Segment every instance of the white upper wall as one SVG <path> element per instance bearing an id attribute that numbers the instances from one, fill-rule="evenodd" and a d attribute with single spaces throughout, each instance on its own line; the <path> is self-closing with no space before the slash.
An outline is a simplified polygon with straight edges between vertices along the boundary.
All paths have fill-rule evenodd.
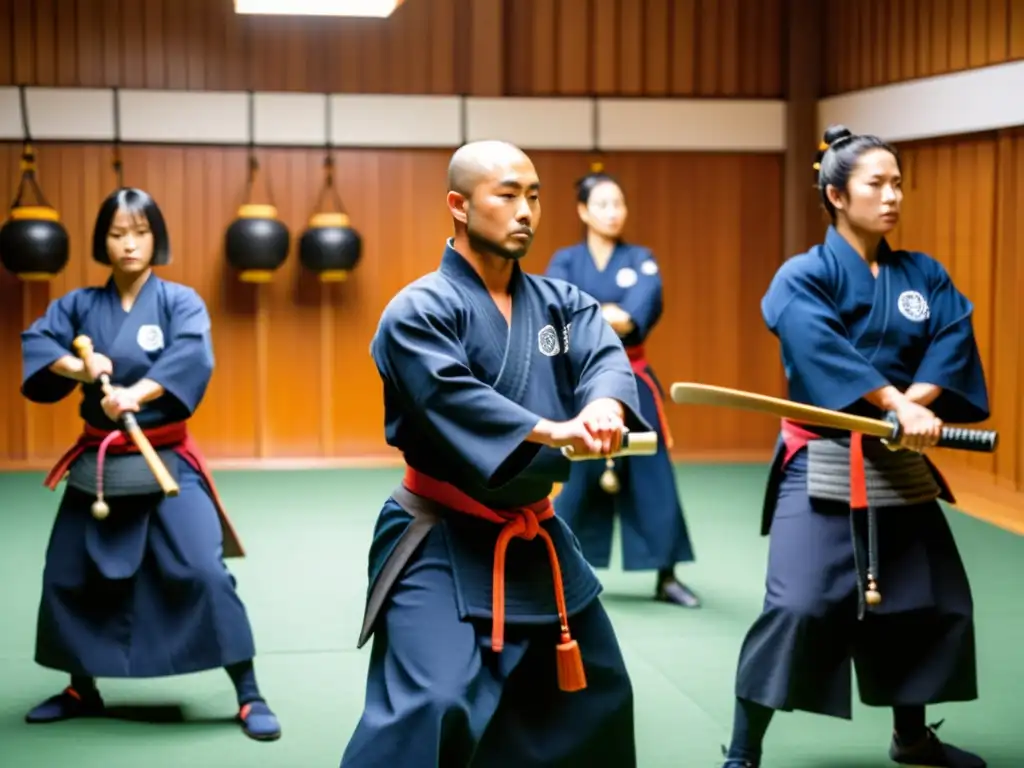
<path id="1" fill-rule="evenodd" d="M 819 134 L 832 124 L 843 124 L 855 133 L 874 134 L 891 141 L 905 141 L 988 131 L 1015 126 L 1024 125 L 1024 61 L 1009 63 L 900 83 L 848 93 L 821 100 L 818 105 Z"/>
<path id="2" fill-rule="evenodd" d="M 464 140 L 503 139 L 529 149 L 579 150 L 606 149 L 778 152 L 785 151 L 785 102 L 766 100 L 515 98 L 483 98 L 448 96 L 274 93 L 256 93 L 254 100 L 254 138 L 257 145 L 319 147 L 325 143 L 326 113 L 330 109 L 331 143 L 340 147 L 458 147 Z M 190 144 L 246 144 L 249 140 L 249 99 L 245 92 L 122 90 L 119 94 L 121 140 L 128 142 Z M 27 88 L 26 100 L 31 136 L 39 140 L 111 141 L 114 137 L 114 93 L 112 89 Z M 19 91 L 15 87 L 0 88 L 0 140 L 23 139 Z"/>
<path id="3" fill-rule="evenodd" d="M 465 141 L 487 138 L 504 139 L 528 149 L 577 150 L 633 150 L 711 152 L 783 152 L 786 148 L 786 104 L 779 100 L 568 98 L 484 98 L 448 96 L 274 93 L 256 93 L 254 101 L 254 137 L 256 145 L 320 147 L 325 143 L 326 117 L 330 110 L 331 143 L 337 147 L 398 148 L 430 147 L 453 148 Z M 820 100 L 818 107 L 819 133 L 831 124 L 843 123 L 856 133 L 874 133 L 894 142 L 987 131 L 1024 124 L 1024 60 L 849 93 Z M 243 92 L 121 90 L 120 95 L 120 131 L 123 142 L 245 145 L 249 140 L 248 96 Z M 27 88 L 26 93 L 30 132 L 38 140 L 107 142 L 115 138 L 113 89 Z M 19 93 L 16 87 L 0 87 L 0 140 L 23 139 Z"/>

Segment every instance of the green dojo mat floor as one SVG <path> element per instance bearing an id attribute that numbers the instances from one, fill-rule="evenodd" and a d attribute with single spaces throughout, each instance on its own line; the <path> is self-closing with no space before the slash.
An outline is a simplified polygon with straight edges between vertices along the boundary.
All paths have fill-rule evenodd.
<path id="1" fill-rule="evenodd" d="M 246 739 L 231 721 L 235 708 L 232 687 L 223 671 L 160 680 L 99 682 L 110 706 L 180 707 L 182 717 L 162 722 L 91 720 L 30 727 L 22 719 L 28 708 L 65 685 L 65 678 L 32 663 L 35 616 L 44 551 L 58 496 L 41 487 L 41 473 L 0 474 L 0 568 L 3 626 L 0 641 L 0 763 L 3 768 L 254 768 L 328 768 L 336 766 L 361 710 L 368 649 L 354 649 L 363 607 L 367 545 L 379 506 L 401 475 L 390 470 L 217 472 L 219 487 L 250 554 L 245 561 L 230 561 L 256 632 L 260 686 L 282 721 L 283 739 L 266 745 Z M 720 745 L 728 741 L 732 717 L 734 668 L 741 639 L 761 605 L 766 545 L 758 530 L 765 465 L 681 465 L 677 474 L 699 560 L 678 570 L 706 601 L 703 610 L 692 611 L 652 602 L 653 574 L 624 574 L 617 566 L 600 574 L 605 584 L 604 600 L 614 622 L 635 687 L 638 750 L 640 768 L 716 768 L 721 765 Z M 976 602 L 981 700 L 929 709 L 929 722 L 947 718 L 940 732 L 945 739 L 985 755 L 991 768 L 1024 768 L 1024 609 L 1024 539 L 952 510 L 949 515 L 971 577 Z M 856 705 L 852 723 L 802 714 L 777 715 L 767 736 L 765 768 L 880 768 L 893 765 L 886 756 L 891 724 L 889 711 Z"/>

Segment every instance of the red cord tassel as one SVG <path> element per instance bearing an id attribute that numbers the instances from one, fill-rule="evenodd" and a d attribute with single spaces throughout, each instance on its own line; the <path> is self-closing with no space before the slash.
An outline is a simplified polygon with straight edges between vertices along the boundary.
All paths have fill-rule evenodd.
<path id="1" fill-rule="evenodd" d="M 559 686 L 562 691 L 573 692 L 585 689 L 587 685 L 586 677 L 578 643 L 565 632 L 562 636 L 562 641 L 557 647 L 557 670 Z"/>

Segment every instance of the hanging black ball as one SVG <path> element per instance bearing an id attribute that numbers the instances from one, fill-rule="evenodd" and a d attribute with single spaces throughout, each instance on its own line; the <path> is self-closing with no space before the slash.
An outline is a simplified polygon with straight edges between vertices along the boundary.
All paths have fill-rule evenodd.
<path id="1" fill-rule="evenodd" d="M 56 210 L 46 206 L 25 206 L 12 208 L 9 217 L 0 228 L 0 261 L 6 269 L 24 281 L 49 281 L 63 270 L 69 260 L 69 238 Z"/>
<path id="2" fill-rule="evenodd" d="M 347 279 L 349 273 L 357 264 L 361 257 L 362 242 L 359 233 L 350 226 L 349 216 L 341 213 L 318 213 L 311 218 L 309 224 L 300 241 L 300 261 L 308 269 L 317 273 L 320 282 L 341 282 Z"/>
<path id="3" fill-rule="evenodd" d="M 228 263 L 240 271 L 239 278 L 242 282 L 259 283 L 270 282 L 274 273 L 286 260 L 290 246 L 290 235 L 286 225 L 277 218 L 277 211 L 274 206 L 246 204 L 238 208 L 237 217 L 227 229 L 225 239 L 225 249 Z"/>

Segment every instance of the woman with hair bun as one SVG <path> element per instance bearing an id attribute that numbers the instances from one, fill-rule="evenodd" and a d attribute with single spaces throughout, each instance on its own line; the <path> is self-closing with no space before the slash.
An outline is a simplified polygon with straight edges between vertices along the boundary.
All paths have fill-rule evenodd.
<path id="1" fill-rule="evenodd" d="M 799 710 L 846 719 L 851 717 L 851 664 L 855 670 L 862 703 L 894 711 L 889 757 L 901 765 L 984 768 L 983 759 L 940 741 L 926 721 L 926 705 L 977 699 L 975 643 L 971 589 L 958 550 L 938 499 L 953 500 L 946 483 L 922 451 L 936 444 L 944 422 L 976 423 L 989 417 L 987 386 L 972 326 L 973 307 L 937 260 L 921 252 L 892 249 L 885 238 L 898 224 L 903 194 L 898 151 L 876 136 L 855 135 L 839 125 L 827 130 L 816 168 L 821 200 L 832 221 L 823 243 L 788 260 L 776 274 L 762 302 L 763 320 L 779 339 L 792 401 L 879 419 L 891 413 L 903 429 L 902 450 L 891 450 L 874 438 L 784 421 L 769 476 L 761 532 L 770 537 L 764 608 L 743 643 L 738 666 L 734 728 L 725 768 L 761 768 L 763 738 L 774 712 Z"/>
<path id="2" fill-rule="evenodd" d="M 596 169 L 577 183 L 577 211 L 586 229 L 586 241 L 556 251 L 545 274 L 572 283 L 601 302 L 605 319 L 622 339 L 637 379 L 642 415 L 658 431 L 659 443 L 656 455 L 627 457 L 607 462 L 573 462 L 570 477 L 555 500 L 556 512 L 568 523 L 580 542 L 585 557 L 592 566 L 605 569 L 610 563 L 614 515 L 619 514 L 622 532 L 623 566 L 626 571 L 657 570 L 654 599 L 692 608 L 701 606 L 697 595 L 675 577 L 674 565 L 695 560 L 680 501 L 670 457 L 671 437 L 665 417 L 661 387 L 645 356 L 644 343 L 662 314 L 662 285 L 657 262 L 648 248 L 624 242 L 621 235 L 628 215 L 623 191 L 614 178 Z"/>

